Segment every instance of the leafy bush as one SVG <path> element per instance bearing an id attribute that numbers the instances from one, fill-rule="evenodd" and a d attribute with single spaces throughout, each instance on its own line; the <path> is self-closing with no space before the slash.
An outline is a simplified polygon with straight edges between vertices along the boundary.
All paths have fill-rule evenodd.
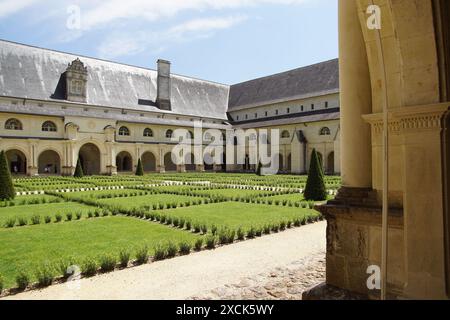
<path id="1" fill-rule="evenodd" d="M 251 239 L 255 237 L 256 236 L 256 232 L 254 227 L 251 227 L 247 232 L 247 238 Z"/>
<path id="2" fill-rule="evenodd" d="M 322 164 L 319 158 L 315 149 L 313 149 L 311 156 L 310 167 L 306 184 L 304 192 L 304 196 L 306 200 L 319 201 L 326 200 L 327 196 L 326 186 L 325 186 L 323 169 L 322 168 Z"/>
<path id="3" fill-rule="evenodd" d="M 193 229 L 194 227 L 194 232 L 196 233 L 200 233 L 201 229 L 201 228 L 200 224 L 196 223 L 195 222 Z"/>
<path id="4" fill-rule="evenodd" d="M 280 229 L 279 230 L 280 226 L 279 224 L 273 224 L 271 228 L 272 231 L 276 233 L 278 233 Z"/>
<path id="5" fill-rule="evenodd" d="M 286 228 L 286 222 L 282 221 L 280 224 L 280 228 L 278 228 L 282 231 L 284 231 Z"/>
<path id="6" fill-rule="evenodd" d="M 261 228 L 255 228 L 255 236 L 257 237 L 261 237 L 263 232 L 263 229 Z"/>
<path id="7" fill-rule="evenodd" d="M 36 271 L 36 278 L 39 286 L 44 287 L 50 286 L 52 283 L 55 276 L 55 272 L 53 267 L 48 264 L 44 264 L 43 266 Z"/>
<path id="8" fill-rule="evenodd" d="M 0 153 L 0 200 L 7 200 L 15 198 L 16 194 L 9 167 L 8 162 L 6 155 L 6 153 L 2 150 Z"/>
<path id="9" fill-rule="evenodd" d="M 168 242 L 167 247 L 167 257 L 174 257 L 178 251 L 178 247 L 175 243 L 171 242 Z"/>
<path id="10" fill-rule="evenodd" d="M 212 235 L 216 235 L 217 233 L 217 229 L 218 229 L 216 225 L 212 225 L 211 230 Z"/>
<path id="11" fill-rule="evenodd" d="M 45 216 L 44 219 L 45 224 L 47 224 L 51 223 L 51 216 Z"/>
<path id="12" fill-rule="evenodd" d="M 143 246 L 137 249 L 136 254 L 136 262 L 139 264 L 143 264 L 148 262 L 149 256 L 149 252 L 148 247 L 147 245 L 143 245 Z"/>
<path id="13" fill-rule="evenodd" d="M 72 258 L 69 258 L 65 259 L 61 259 L 57 264 L 57 268 L 59 273 L 65 278 L 69 277 L 69 276 L 73 274 L 70 272 L 69 267 L 73 266 L 75 264 L 73 259 Z"/>
<path id="14" fill-rule="evenodd" d="M 11 228 L 15 226 L 16 222 L 17 219 L 15 218 L 10 218 L 6 220 L 4 224 L 4 227 L 7 228 Z"/>
<path id="15" fill-rule="evenodd" d="M 60 214 L 56 214 L 55 216 L 55 220 L 57 223 L 62 221 L 62 215 Z"/>
<path id="16" fill-rule="evenodd" d="M 271 226 L 269 225 L 265 225 L 263 228 L 263 233 L 267 235 L 271 233 Z"/>
<path id="17" fill-rule="evenodd" d="M 41 223 L 41 217 L 38 215 L 33 215 L 31 218 L 31 222 L 33 225 L 37 225 Z"/>
<path id="18" fill-rule="evenodd" d="M 191 230 L 192 228 L 192 222 L 188 220 L 187 219 L 185 226 L 186 230 Z"/>
<path id="19" fill-rule="evenodd" d="M 28 224 L 28 220 L 24 217 L 19 217 L 18 220 L 18 225 L 20 226 L 24 226 Z"/>
<path id="20" fill-rule="evenodd" d="M 206 244 L 206 248 L 209 249 L 214 249 L 216 245 L 217 241 L 217 239 L 216 237 L 212 235 L 208 235 L 205 240 Z"/>
<path id="21" fill-rule="evenodd" d="M 204 234 L 206 234 L 208 230 L 207 226 L 208 225 L 205 224 L 201 225 L 201 232 Z"/>
<path id="22" fill-rule="evenodd" d="M 92 211 L 89 211 L 88 214 L 88 218 L 93 218 L 94 214 Z"/>
<path id="23" fill-rule="evenodd" d="M 81 270 L 84 275 L 88 277 L 94 276 L 97 273 L 98 267 L 97 261 L 91 258 L 89 258 L 85 260 L 81 267 Z"/>
<path id="24" fill-rule="evenodd" d="M 76 212 L 75 216 L 76 220 L 80 220 L 82 216 L 82 212 Z"/>
<path id="25" fill-rule="evenodd" d="M 154 249 L 154 260 L 156 261 L 165 259 L 167 256 L 167 251 L 166 246 L 165 246 L 161 244 L 157 244 Z"/>
<path id="26" fill-rule="evenodd" d="M 194 247 L 196 251 L 200 251 L 202 249 L 203 243 L 203 238 L 200 238 L 196 240 L 194 244 Z"/>
<path id="27" fill-rule="evenodd" d="M 131 251 L 128 249 L 121 249 L 119 253 L 119 258 L 120 266 L 123 268 L 127 267 L 129 262 L 131 258 Z"/>
<path id="28" fill-rule="evenodd" d="M 240 240 L 244 240 L 245 238 L 245 233 L 241 227 L 239 229 L 238 227 L 237 234 L 237 239 Z"/>
<path id="29" fill-rule="evenodd" d="M 16 284 L 18 289 L 22 291 L 26 289 L 30 283 L 30 277 L 28 273 L 24 271 L 20 271 L 18 275 L 16 277 Z"/>
<path id="30" fill-rule="evenodd" d="M 104 255 L 100 257 L 100 268 L 102 272 L 110 272 L 114 270 L 117 262 L 116 257 L 112 255 Z"/>
<path id="31" fill-rule="evenodd" d="M 84 175 L 83 169 L 81 163 L 80 159 L 78 158 L 75 171 L 74 173 L 74 177 L 77 178 L 82 178 Z"/>
<path id="32" fill-rule="evenodd" d="M 188 242 L 181 242 L 179 245 L 179 251 L 181 255 L 185 255 L 189 254 L 192 248 L 192 245 Z"/>
<path id="33" fill-rule="evenodd" d="M 71 213 L 66 213 L 66 219 L 67 221 L 71 221 L 73 218 L 73 214 Z"/>

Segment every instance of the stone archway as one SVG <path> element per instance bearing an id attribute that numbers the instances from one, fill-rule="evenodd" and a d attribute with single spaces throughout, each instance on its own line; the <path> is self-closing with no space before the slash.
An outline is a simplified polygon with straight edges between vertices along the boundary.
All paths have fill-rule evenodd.
<path id="1" fill-rule="evenodd" d="M 188 171 L 196 171 L 196 167 L 194 155 L 191 153 L 187 153 L 185 156 L 185 170 Z"/>
<path id="2" fill-rule="evenodd" d="M 79 157 L 83 171 L 85 175 L 100 175 L 100 150 L 95 144 L 91 143 L 87 143 L 81 147 L 79 153 Z"/>
<path id="3" fill-rule="evenodd" d="M 16 175 L 23 175 L 27 174 L 27 159 L 25 155 L 22 151 L 15 149 L 14 149 L 6 151 L 6 155 L 8 162 L 9 167 L 11 174 Z"/>
<path id="4" fill-rule="evenodd" d="M 116 160 L 117 172 L 132 172 L 133 168 L 132 157 L 129 152 L 126 151 L 122 151 L 116 156 Z"/>
<path id="5" fill-rule="evenodd" d="M 144 171 L 145 172 L 156 172 L 156 158 L 152 152 L 145 152 L 142 156 L 142 158 L 141 158 Z"/>
<path id="6" fill-rule="evenodd" d="M 335 173 L 334 156 L 335 156 L 334 152 L 330 152 L 327 159 L 327 174 L 332 175 Z"/>
<path id="7" fill-rule="evenodd" d="M 177 171 L 177 167 L 175 163 L 172 160 L 172 153 L 170 152 L 164 156 L 164 161 L 165 171 Z"/>
<path id="8" fill-rule="evenodd" d="M 38 173 L 41 174 L 55 174 L 57 175 L 61 173 L 61 171 L 60 167 L 61 161 L 60 157 L 58 153 L 52 150 L 46 150 L 39 155 L 38 160 Z"/>

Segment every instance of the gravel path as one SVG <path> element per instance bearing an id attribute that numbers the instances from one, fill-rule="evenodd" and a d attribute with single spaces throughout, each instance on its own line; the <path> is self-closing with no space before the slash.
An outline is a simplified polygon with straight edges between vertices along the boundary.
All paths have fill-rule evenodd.
<path id="1" fill-rule="evenodd" d="M 42 290 L 26 292 L 14 296 L 6 297 L 6 299 L 162 299 L 237 299 L 300 298 L 303 290 L 324 280 L 325 234 L 326 222 L 319 222 L 279 233 L 218 248 L 212 251 L 204 251 L 189 255 L 114 272 L 73 282 L 56 285 Z"/>

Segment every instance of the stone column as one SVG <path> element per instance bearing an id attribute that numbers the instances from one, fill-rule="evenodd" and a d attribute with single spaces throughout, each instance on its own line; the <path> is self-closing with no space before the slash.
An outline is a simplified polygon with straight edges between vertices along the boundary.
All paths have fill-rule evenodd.
<path id="1" fill-rule="evenodd" d="M 341 163 L 342 183 L 344 187 L 359 188 L 372 188 L 370 126 L 363 121 L 362 115 L 370 114 L 372 102 L 371 93 L 371 85 L 365 44 L 358 14 L 356 1 L 339 0 L 339 49 L 340 93 L 341 131 Z"/>

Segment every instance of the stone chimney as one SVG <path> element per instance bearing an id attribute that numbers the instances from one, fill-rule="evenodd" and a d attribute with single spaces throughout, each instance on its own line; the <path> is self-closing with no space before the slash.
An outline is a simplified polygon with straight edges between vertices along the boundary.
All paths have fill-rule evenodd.
<path id="1" fill-rule="evenodd" d="M 171 73 L 170 69 L 171 63 L 168 61 L 159 59 L 157 62 L 158 67 L 157 90 L 157 97 L 156 102 L 159 108 L 163 110 L 171 110 Z"/>

